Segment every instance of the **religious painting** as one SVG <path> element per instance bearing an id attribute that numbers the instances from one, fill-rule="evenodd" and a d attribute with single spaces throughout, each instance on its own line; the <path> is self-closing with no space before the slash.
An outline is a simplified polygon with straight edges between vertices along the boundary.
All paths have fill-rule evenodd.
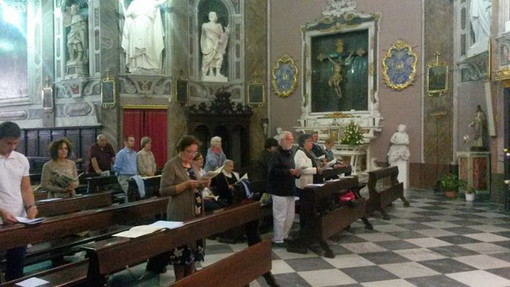
<path id="1" fill-rule="evenodd" d="M 429 96 L 440 96 L 445 94 L 448 89 L 448 66 L 445 64 L 441 64 L 437 63 L 428 66 L 427 77 L 427 87 Z"/>
<path id="2" fill-rule="evenodd" d="M 252 83 L 248 85 L 248 105 L 251 106 L 261 107 L 264 103 L 264 85 L 261 83 Z"/>
<path id="3" fill-rule="evenodd" d="M 289 55 L 285 55 L 280 57 L 274 67 L 272 73 L 272 83 L 276 94 L 280 97 L 288 97 L 295 89 L 297 84 L 297 80 L 298 70 L 293 59 Z"/>
<path id="4" fill-rule="evenodd" d="M 188 102 L 189 92 L 188 81 L 186 80 L 178 79 L 177 81 L 176 79 L 175 90 L 175 96 L 176 100 L 180 105 L 184 105 Z"/>
<path id="5" fill-rule="evenodd" d="M 368 108 L 368 36 L 368 29 L 354 31 L 320 35 L 311 38 L 311 63 L 312 67 L 311 84 L 311 92 L 313 96 L 311 100 L 311 112 L 318 112 L 346 111 L 355 110 L 367 110 Z"/>
<path id="6" fill-rule="evenodd" d="M 103 109 L 111 109 L 115 107 L 116 103 L 116 83 L 114 78 L 108 75 L 102 80 L 101 85 L 101 105 Z"/>
<path id="7" fill-rule="evenodd" d="M 383 68 L 383 76 L 386 84 L 391 88 L 399 91 L 404 89 L 411 85 L 415 79 L 416 75 L 416 66 L 418 57 L 409 44 L 401 40 L 397 40 L 390 48 L 382 62 Z"/>

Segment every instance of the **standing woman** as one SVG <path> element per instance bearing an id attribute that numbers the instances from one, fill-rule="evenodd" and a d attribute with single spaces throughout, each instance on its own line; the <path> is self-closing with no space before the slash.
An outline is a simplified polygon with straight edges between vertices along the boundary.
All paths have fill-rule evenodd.
<path id="1" fill-rule="evenodd" d="M 193 160 L 198 151 L 199 141 L 192 136 L 185 135 L 180 140 L 177 146 L 178 155 L 167 162 L 163 168 L 160 189 L 161 196 L 172 196 L 168 203 L 167 214 L 167 219 L 174 221 L 185 221 L 203 215 L 203 203 L 200 190 L 203 185 L 197 180 L 200 170 Z M 170 261 L 174 267 L 176 281 L 190 275 L 196 271 L 195 262 L 203 261 L 204 257 L 204 246 L 203 239 L 180 247 L 171 252 Z M 210 181 L 204 184 L 209 185 Z"/>
<path id="2" fill-rule="evenodd" d="M 215 170 L 221 166 L 223 166 L 222 165 L 226 159 L 226 155 L 224 153 L 222 149 L 222 138 L 218 136 L 216 136 L 211 138 L 210 143 L 210 147 L 207 152 L 205 164 L 204 169 L 207 171 L 211 171 Z"/>
<path id="3" fill-rule="evenodd" d="M 143 177 L 144 176 L 154 176 L 157 168 L 155 158 L 151 150 L 152 140 L 150 137 L 143 137 L 141 140 L 141 150 L 137 154 L 137 164 L 138 174 Z"/>
<path id="4" fill-rule="evenodd" d="M 43 165 L 41 180 L 41 189 L 48 191 L 48 198 L 67 198 L 76 196 L 75 190 L 79 184 L 77 173 L 76 163 L 72 160 L 68 159 L 72 152 L 72 146 L 69 140 L 65 138 L 63 138 L 51 143 L 49 149 L 51 159 Z"/>

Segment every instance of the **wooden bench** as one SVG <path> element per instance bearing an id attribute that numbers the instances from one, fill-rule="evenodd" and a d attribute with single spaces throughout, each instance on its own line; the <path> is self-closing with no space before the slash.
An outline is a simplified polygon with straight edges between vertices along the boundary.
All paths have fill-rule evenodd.
<path id="1" fill-rule="evenodd" d="M 114 238 L 94 243 L 83 248 L 87 251 L 90 263 L 88 275 L 89 286 L 102 286 L 106 281 L 106 276 L 124 269 L 128 266 L 138 264 L 156 255 L 170 251 L 188 242 L 193 242 L 219 232 L 224 231 L 233 227 L 243 225 L 251 226 L 251 230 L 257 233 L 258 219 L 260 215 L 260 205 L 257 201 L 247 204 L 224 209 L 225 210 L 191 220 L 179 228 L 157 232 L 137 238 Z M 264 243 L 260 245 L 254 244 L 244 254 L 256 256 L 254 258 L 248 257 L 244 258 L 247 269 L 257 265 L 253 272 L 249 272 L 251 279 L 256 272 L 259 276 L 270 271 L 271 255 L 269 243 Z M 231 269 L 229 263 L 222 262 L 230 268 L 222 268 L 222 264 L 212 269 L 218 277 L 223 278 L 230 272 L 230 276 L 236 275 Z M 177 285 L 180 286 L 227 286 L 222 284 L 216 285 Z M 238 262 L 241 258 L 235 257 L 230 262 Z M 205 275 L 196 275 L 200 277 Z M 199 280 L 208 280 L 202 278 Z"/>
<path id="2" fill-rule="evenodd" d="M 73 246 L 78 246 L 94 240 L 99 240 L 110 237 L 113 234 L 129 228 L 128 225 L 144 223 L 144 220 L 151 219 L 166 212 L 168 197 L 150 199 L 92 210 L 81 211 L 69 214 L 56 216 L 49 218 L 44 222 L 38 225 L 32 226 L 24 226 L 20 224 L 8 226 L 0 226 L 0 251 L 22 246 L 44 242 L 48 242 L 56 239 L 63 238 L 85 231 L 107 229 L 107 232 L 103 232 L 95 236 L 76 239 L 69 242 L 55 245 L 45 249 L 29 251 L 37 254 L 52 252 L 57 255 L 62 249 L 67 249 Z M 67 272 L 64 268 L 62 272 Z"/>
<path id="3" fill-rule="evenodd" d="M 288 242 L 287 251 L 306 254 L 311 244 L 318 241 L 320 245 L 325 252 L 325 257 L 334 258 L 334 254 L 326 242 L 326 239 L 348 227 L 355 221 L 361 218 L 367 229 L 373 229 L 372 225 L 365 219 L 366 200 L 361 197 L 356 198 L 351 204 L 339 204 L 339 196 L 344 193 L 350 191 L 355 191 L 359 188 L 358 177 L 350 177 L 327 182 L 322 185 L 311 185 L 304 188 L 303 196 L 300 200 L 300 220 L 304 220 L 304 226 L 300 230 L 295 239 Z"/>
<path id="4" fill-rule="evenodd" d="M 36 202 L 39 211 L 38 216 L 41 217 L 47 217 L 69 213 L 85 210 L 93 209 L 112 205 L 112 196 L 111 192 L 102 192 L 95 194 L 91 194 L 70 198 L 51 200 L 40 200 Z"/>
<path id="5" fill-rule="evenodd" d="M 128 183 L 128 200 L 129 202 L 156 196 L 159 196 L 159 191 L 161 178 L 161 174 L 156 176 L 146 177 L 142 177 L 144 185 L 145 191 L 145 196 L 143 197 L 140 196 L 139 189 L 134 179 L 130 179 Z"/>
<path id="6" fill-rule="evenodd" d="M 116 176 L 114 174 L 109 176 L 91 176 L 85 177 L 87 184 L 87 192 L 88 194 L 108 191 L 112 192 L 113 196 L 113 201 L 119 203 L 123 203 L 125 195 L 120 185 Z"/>
<path id="7" fill-rule="evenodd" d="M 403 183 L 398 181 L 398 175 L 399 171 L 397 166 L 383 168 L 368 172 L 369 176 L 368 182 L 369 198 L 367 202 L 367 208 L 366 212 L 368 216 L 372 215 L 375 210 L 380 210 L 384 220 L 389 220 L 390 218 L 385 209 L 388 206 L 394 201 L 399 198 L 403 201 L 405 207 L 411 206 L 404 195 Z"/>

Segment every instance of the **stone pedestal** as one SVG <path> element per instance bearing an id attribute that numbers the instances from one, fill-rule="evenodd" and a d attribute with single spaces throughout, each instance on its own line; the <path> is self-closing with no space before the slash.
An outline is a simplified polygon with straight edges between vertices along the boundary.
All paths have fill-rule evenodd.
<path id="1" fill-rule="evenodd" d="M 390 166 L 397 166 L 399 170 L 398 177 L 398 181 L 403 183 L 404 185 L 404 190 L 407 190 L 409 187 L 409 161 L 400 160 L 395 162 Z"/>
<path id="2" fill-rule="evenodd" d="M 490 194 L 490 188 L 491 184 L 490 179 L 490 152 L 481 152 L 467 151 L 465 152 L 457 152 L 457 155 L 459 167 L 459 178 L 466 181 L 468 187 L 473 187 L 478 194 L 480 192 Z"/>

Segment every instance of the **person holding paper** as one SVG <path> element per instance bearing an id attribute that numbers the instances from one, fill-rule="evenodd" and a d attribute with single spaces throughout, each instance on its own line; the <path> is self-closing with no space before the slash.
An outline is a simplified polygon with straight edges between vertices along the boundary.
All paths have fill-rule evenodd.
<path id="1" fill-rule="evenodd" d="M 227 206 L 226 203 L 217 200 L 217 196 L 215 196 L 209 187 L 204 187 L 202 191 L 202 196 L 204 200 L 204 208 L 205 212 L 210 212 Z M 201 177 L 205 176 L 207 172 L 202 168 L 204 163 L 204 159 L 201 153 L 197 153 L 194 158 L 193 161 L 199 168 L 200 166 L 199 176 Z"/>
<path id="2" fill-rule="evenodd" d="M 318 175 L 322 174 L 322 169 L 320 166 L 321 164 L 318 159 L 316 159 L 312 152 L 313 140 L 312 135 L 308 134 L 302 134 L 298 139 L 299 148 L 296 152 L 294 156 L 295 167 L 301 171 L 301 176 L 295 179 L 296 191 L 296 196 L 301 198 L 303 195 L 305 186 L 314 183 L 318 183 L 314 179 L 314 175 Z M 304 221 L 300 218 L 300 226 L 303 227 L 304 225 Z"/>
<path id="3" fill-rule="evenodd" d="M 0 224 L 13 224 L 17 222 L 16 216 L 26 217 L 32 219 L 36 217 L 38 213 L 29 176 L 29 163 L 27 158 L 23 154 L 14 151 L 20 139 L 21 133 L 19 126 L 15 123 L 6 121 L 0 124 Z M 6 265 L 5 272 L 5 280 L 9 281 L 23 276 L 23 270 L 26 251 L 26 246 L 10 249 L 5 252 Z"/>
<path id="4" fill-rule="evenodd" d="M 233 204 L 233 194 L 235 189 L 234 184 L 238 182 L 240 177 L 238 173 L 233 171 L 234 167 L 234 163 L 231 159 L 226 159 L 223 164 L 223 168 L 221 173 L 212 179 L 211 185 L 216 188 L 216 192 L 219 196 L 218 200 L 228 206 Z"/>
<path id="5" fill-rule="evenodd" d="M 201 193 L 201 189 L 210 184 L 210 180 L 202 181 L 198 179 L 200 168 L 192 161 L 198 152 L 199 141 L 194 136 L 185 135 L 179 141 L 177 145 L 178 155 L 167 162 L 163 168 L 160 186 L 160 194 L 163 196 L 170 196 L 167 211 L 167 220 L 176 221 L 186 221 L 203 215 L 203 202 Z M 192 274 L 196 271 L 195 262 L 204 261 L 204 248 L 203 239 L 177 248 L 170 255 L 170 262 L 174 267 L 176 281 Z M 147 269 L 151 268 L 150 263 Z"/>
<path id="6" fill-rule="evenodd" d="M 67 138 L 62 138 L 51 143 L 49 149 L 51 159 L 43 165 L 41 180 L 41 189 L 48 191 L 48 198 L 67 198 L 74 197 L 76 194 L 75 189 L 78 187 L 79 183 L 76 164 L 73 160 L 68 159 L 72 152 L 72 146 L 70 142 Z"/>
<path id="7" fill-rule="evenodd" d="M 299 178 L 301 174 L 301 170 L 295 167 L 294 158 L 292 152 L 293 136 L 291 132 L 287 131 L 283 131 L 279 140 L 279 146 L 272 154 L 268 166 L 269 171 L 268 175 L 267 190 L 271 195 L 273 203 L 272 207 L 273 215 L 273 235 L 272 242 L 277 246 L 285 246 L 284 239 L 288 238 L 295 216 L 295 178 Z"/>

